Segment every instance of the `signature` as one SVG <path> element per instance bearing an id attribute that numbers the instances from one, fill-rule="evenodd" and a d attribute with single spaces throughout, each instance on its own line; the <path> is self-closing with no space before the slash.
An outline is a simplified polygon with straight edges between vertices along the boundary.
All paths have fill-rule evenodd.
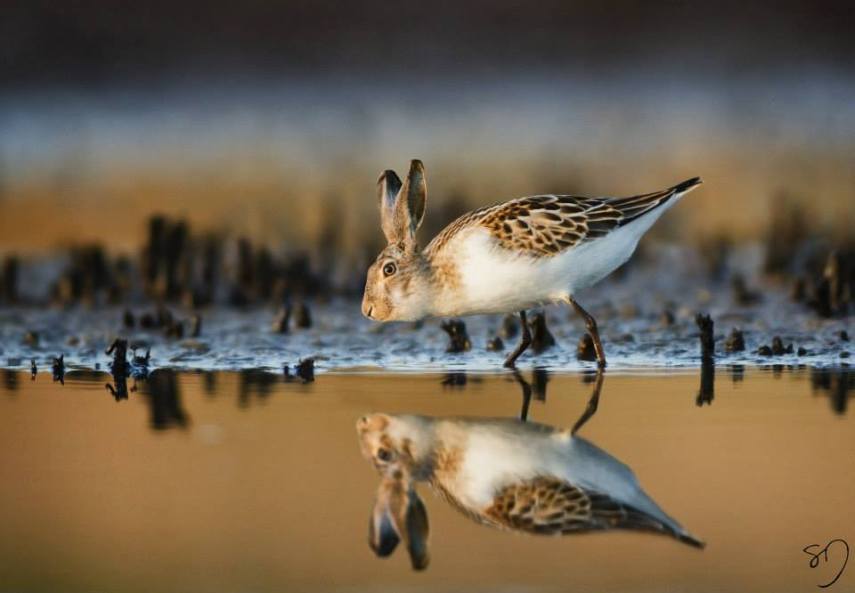
<path id="1" fill-rule="evenodd" d="M 811 557 L 809 563 L 811 568 L 817 568 L 821 557 L 823 561 L 828 562 L 828 552 L 831 547 L 836 544 L 845 548 L 845 555 L 842 565 L 837 573 L 831 581 L 825 584 L 819 584 L 818 588 L 826 588 L 834 584 L 840 578 L 848 562 L 849 553 L 850 549 L 848 544 L 845 540 L 837 538 L 832 540 L 822 548 L 819 544 L 807 545 L 802 551 Z M 819 552 L 814 550 L 820 547 Z"/>

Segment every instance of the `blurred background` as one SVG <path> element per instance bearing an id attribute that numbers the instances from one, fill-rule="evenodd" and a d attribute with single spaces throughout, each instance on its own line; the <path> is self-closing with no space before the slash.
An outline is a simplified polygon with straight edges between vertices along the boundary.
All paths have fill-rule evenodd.
<path id="1" fill-rule="evenodd" d="M 41 254 L 75 243 L 100 243 L 110 253 L 134 253 L 146 239 L 148 216 L 156 212 L 187 220 L 195 231 L 244 235 L 277 251 L 325 248 L 341 262 L 364 263 L 381 239 L 373 189 L 381 169 L 406 170 L 409 158 L 423 158 L 428 171 L 429 207 L 423 239 L 467 208 L 522 195 L 552 192 L 604 195 L 647 192 L 700 174 L 707 185 L 656 226 L 656 237 L 700 241 L 723 236 L 739 242 L 767 235 L 774 210 L 801 204 L 805 223 L 821 234 L 851 234 L 855 186 L 855 77 L 851 65 L 855 43 L 847 4 L 788 0 L 772 3 L 725 2 L 547 1 L 364 2 L 162 1 L 126 4 L 87 0 L 62 2 L 14 1 L 4 3 L 0 29 L 0 253 Z"/>
<path id="2" fill-rule="evenodd" d="M 0 591 L 148 591 L 415 588 L 403 552 L 384 564 L 371 558 L 364 533 L 377 482 L 355 446 L 354 420 L 369 410 L 443 415 L 514 416 L 533 389 L 495 372 L 520 331 L 515 317 L 482 316 L 448 327 L 453 355 L 441 323 L 377 325 L 358 314 L 366 267 L 382 246 L 375 185 L 381 170 L 406 171 L 411 158 L 421 158 L 427 167 L 428 205 L 422 242 L 467 209 L 531 194 L 631 195 L 665 188 L 697 175 L 706 183 L 657 222 L 633 262 L 580 300 L 602 324 L 611 369 L 598 416 L 583 433 L 634 469 L 657 501 L 711 544 L 704 554 L 632 535 L 559 540 L 508 539 L 463 520 L 447 505 L 429 501 L 436 567 L 418 579 L 422 589 L 539 589 L 630 590 L 640 583 L 663 590 L 809 590 L 816 582 L 802 547 L 852 533 L 851 412 L 855 376 L 849 369 L 855 293 L 855 43 L 851 2 L 480 0 L 431 1 L 5 0 L 0 5 L 0 485 Z M 534 317 L 535 364 L 532 419 L 558 424 L 577 419 L 592 389 L 585 373 L 595 355 L 579 318 L 558 307 Z M 621 570 L 591 571 L 606 554 L 624 559 Z M 546 369 L 556 370 L 546 408 Z"/>

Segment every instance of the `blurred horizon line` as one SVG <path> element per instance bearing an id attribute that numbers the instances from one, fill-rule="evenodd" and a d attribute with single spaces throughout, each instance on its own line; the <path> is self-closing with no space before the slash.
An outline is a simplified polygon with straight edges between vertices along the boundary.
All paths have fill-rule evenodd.
<path id="1" fill-rule="evenodd" d="M 303 0 L 274 3 L 250 0 L 237 4 L 220 0 L 174 2 L 153 0 L 140 5 L 87 0 L 61 4 L 47 0 L 12 0 L 5 5 L 0 28 L 0 85 L 6 89 L 58 81 L 96 87 L 115 81 L 141 80 L 148 83 L 180 74 L 233 70 L 257 73 L 262 77 L 323 71 L 396 73 L 412 69 L 433 74 L 457 70 L 473 71 L 542 65 L 553 68 L 573 66 L 595 70 L 647 64 L 656 68 L 663 56 L 674 56 L 694 68 L 756 73 L 806 62 L 832 64 L 846 70 L 855 46 L 848 24 L 851 9 L 848 3 L 782 0 L 774 4 L 735 2 L 679 2 L 649 3 L 626 0 L 591 2 L 544 0 L 533 7 L 511 0 L 473 0 L 428 4 L 407 0 L 391 6 L 379 0 L 329 4 Z"/>

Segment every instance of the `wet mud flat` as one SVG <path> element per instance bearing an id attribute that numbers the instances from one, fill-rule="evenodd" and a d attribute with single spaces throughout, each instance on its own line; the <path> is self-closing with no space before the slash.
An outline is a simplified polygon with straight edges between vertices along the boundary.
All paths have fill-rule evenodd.
<path id="1" fill-rule="evenodd" d="M 362 317 L 358 298 L 343 296 L 302 301 L 293 307 L 253 304 L 237 307 L 220 304 L 198 307 L 132 301 L 124 305 L 0 306 L 0 367 L 16 369 L 47 368 L 61 354 L 69 368 L 103 369 L 112 358 L 104 352 L 117 337 L 128 341 L 129 356 L 150 354 L 149 368 L 232 370 L 255 368 L 278 370 L 311 357 L 320 372 L 355 368 L 417 371 L 450 369 L 497 370 L 519 339 L 519 321 L 513 316 L 472 316 L 459 321 L 430 319 L 423 322 L 378 324 Z M 852 350 L 851 314 L 822 317 L 803 303 L 795 301 L 785 285 L 759 279 L 732 284 L 710 281 L 699 264 L 682 250 L 663 251 L 657 259 L 610 279 L 577 297 L 599 321 L 610 370 L 700 366 L 703 352 L 697 315 L 709 316 L 712 322 L 710 354 L 717 363 L 762 366 L 777 364 L 831 367 L 848 364 Z M 591 344 L 586 342 L 584 322 L 564 306 L 550 306 L 530 314 L 536 344 L 517 361 L 519 366 L 571 371 L 593 368 Z"/>
<path id="2" fill-rule="evenodd" d="M 147 237 L 135 257 L 110 253 L 101 243 L 73 245 L 64 253 L 24 259 L 5 253 L 0 276 L 0 368 L 44 370 L 60 358 L 67 367 L 100 370 L 117 355 L 105 353 L 116 340 L 125 340 L 129 357 L 146 359 L 146 368 L 237 370 L 252 368 L 280 370 L 311 359 L 319 372 L 359 368 L 417 371 L 449 369 L 497 370 L 521 337 L 517 315 L 424 320 L 416 323 L 377 324 L 362 317 L 360 307 L 366 266 L 380 249 L 368 244 L 348 256 L 362 261 L 343 259 L 333 250 L 335 229 L 327 229 L 326 248 L 278 252 L 249 238 L 194 231 L 186 219 L 152 215 L 147 221 Z M 573 297 L 597 319 L 610 370 L 696 366 L 720 363 L 760 366 L 775 364 L 832 367 L 848 364 L 855 283 L 855 249 L 849 237 L 833 239 L 805 226 L 805 212 L 783 200 L 774 212 L 767 237 L 760 243 L 736 244 L 725 236 L 686 245 L 642 242 L 633 259 L 596 286 Z M 582 320 L 562 305 L 529 310 L 533 344 L 517 364 L 566 371 L 591 368 L 594 350 Z"/>
<path id="3" fill-rule="evenodd" d="M 569 429 L 587 410 L 598 383 L 595 374 L 536 371 L 481 373 L 461 370 L 438 373 L 327 372 L 307 383 L 260 370 L 237 372 L 153 370 L 145 379 L 129 379 L 126 398 L 114 398 L 110 373 L 69 369 L 61 383 L 45 372 L 2 370 L 0 381 L 0 591 L 152 591 L 407 590 L 656 591 L 806 591 L 831 580 L 843 560 L 836 547 L 813 569 L 803 547 L 855 536 L 851 455 L 855 441 L 849 404 L 855 382 L 849 369 L 754 368 L 720 364 L 709 378 L 696 369 L 602 375 L 597 408 L 576 434 L 631 469 L 646 492 L 669 514 L 707 544 L 701 551 L 661 535 L 618 530 L 553 537 L 512 534 L 472 522 L 424 485 L 418 486 L 430 523 L 430 565 L 414 573 L 404 547 L 382 560 L 368 548 L 368 525 L 379 478 L 371 463 L 361 456 L 355 429 L 357 419 L 370 412 L 478 419 L 501 418 Z M 855 574 L 845 569 L 836 586 L 848 591 Z"/>

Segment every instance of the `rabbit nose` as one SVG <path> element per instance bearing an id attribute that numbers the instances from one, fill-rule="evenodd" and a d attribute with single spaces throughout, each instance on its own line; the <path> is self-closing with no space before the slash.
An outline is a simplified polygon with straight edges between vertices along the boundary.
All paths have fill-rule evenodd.
<path id="1" fill-rule="evenodd" d="M 371 319 L 372 318 L 373 310 L 373 306 L 368 306 L 367 309 L 364 309 L 364 314 L 367 318 Z"/>

